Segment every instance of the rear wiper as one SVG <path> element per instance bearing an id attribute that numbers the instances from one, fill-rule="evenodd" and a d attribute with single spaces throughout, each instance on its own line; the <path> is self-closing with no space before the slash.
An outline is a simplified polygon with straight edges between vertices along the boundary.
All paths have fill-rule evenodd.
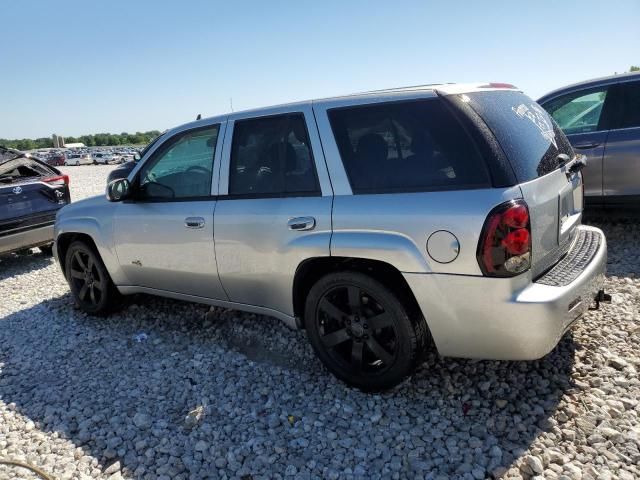
<path id="1" fill-rule="evenodd" d="M 560 167 L 567 165 L 568 167 L 565 173 L 569 177 L 578 172 L 582 170 L 587 164 L 586 160 L 586 156 L 580 154 L 576 155 L 574 160 L 569 164 L 569 156 L 565 154 L 560 154 L 556 157 L 558 161 Z"/>

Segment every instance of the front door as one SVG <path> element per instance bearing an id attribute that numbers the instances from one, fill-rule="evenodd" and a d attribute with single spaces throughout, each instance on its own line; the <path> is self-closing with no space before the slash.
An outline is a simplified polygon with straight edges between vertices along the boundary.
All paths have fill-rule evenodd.
<path id="1" fill-rule="evenodd" d="M 604 171 L 603 186 L 606 205 L 640 204 L 640 82 L 635 82 L 621 83 L 616 86 L 615 93 L 616 103 L 618 103 L 617 114 L 613 122 L 607 141 L 603 159 L 603 167 Z"/>
<path id="2" fill-rule="evenodd" d="M 220 194 L 215 214 L 215 247 L 221 281 L 230 301 L 268 308 L 293 316 L 292 298 L 293 282 L 297 267 L 306 259 L 321 256 L 329 256 L 332 195 L 311 108 L 308 104 L 295 111 L 254 118 L 249 115 L 237 116 L 229 124 L 224 150 L 220 180 Z"/>
<path id="3" fill-rule="evenodd" d="M 180 132 L 162 143 L 142 166 L 132 183 L 134 193 L 132 199 L 118 204 L 114 217 L 114 237 L 118 259 L 130 285 L 215 299 L 227 300 L 218 277 L 213 240 L 213 217 L 216 204 L 213 186 L 214 158 L 222 143 L 221 124 L 216 124 Z"/>

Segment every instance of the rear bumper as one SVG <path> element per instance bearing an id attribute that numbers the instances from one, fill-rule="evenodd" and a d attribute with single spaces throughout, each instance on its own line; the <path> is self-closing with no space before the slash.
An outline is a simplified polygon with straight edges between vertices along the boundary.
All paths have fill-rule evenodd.
<path id="1" fill-rule="evenodd" d="M 53 241 L 54 224 L 34 228 L 14 234 L 5 235 L 0 237 L 0 254 L 4 254 L 19 250 L 26 248 L 38 246 L 54 242 Z"/>
<path id="2" fill-rule="evenodd" d="M 403 274 L 412 290 L 426 319 L 439 352 L 443 356 L 490 359 L 525 360 L 540 358 L 553 349 L 570 325 L 586 311 L 599 291 L 603 288 L 607 254 L 606 239 L 600 229 L 580 225 L 579 229 L 593 232 L 600 236 L 599 244 L 590 260 L 567 285 L 553 286 L 532 281 L 528 274 L 509 279 L 437 274 Z"/>

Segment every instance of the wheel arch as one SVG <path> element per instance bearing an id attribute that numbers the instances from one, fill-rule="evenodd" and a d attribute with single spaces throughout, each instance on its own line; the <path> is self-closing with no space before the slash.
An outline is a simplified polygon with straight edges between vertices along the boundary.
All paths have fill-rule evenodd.
<path id="1" fill-rule="evenodd" d="M 392 291 L 408 309 L 408 313 L 413 316 L 418 315 L 422 316 L 422 312 L 416 299 L 409 285 L 400 271 L 395 267 L 388 263 L 378 260 L 356 257 L 343 257 L 331 256 L 329 257 L 317 257 L 305 260 L 297 267 L 293 284 L 293 310 L 299 328 L 304 328 L 304 312 L 307 295 L 312 286 L 322 277 L 332 272 L 353 271 L 365 274 L 373 278 Z"/>
<path id="2" fill-rule="evenodd" d="M 66 252 L 70 244 L 75 240 L 84 240 L 95 249 L 100 257 L 113 281 L 117 285 L 126 283 L 126 279 L 121 271 L 115 250 L 111 246 L 111 241 L 110 228 L 109 224 L 103 225 L 94 218 L 81 217 L 75 218 L 66 218 L 63 216 L 56 221 L 54 237 L 55 239 L 55 252 L 64 274 L 66 275 L 64 261 Z"/>
<path id="3" fill-rule="evenodd" d="M 71 244 L 75 241 L 84 241 L 99 253 L 98 247 L 92 237 L 86 233 L 76 232 L 65 232 L 58 235 L 55 243 L 56 255 L 59 260 L 60 267 L 64 275 L 66 276 L 66 254 Z"/>

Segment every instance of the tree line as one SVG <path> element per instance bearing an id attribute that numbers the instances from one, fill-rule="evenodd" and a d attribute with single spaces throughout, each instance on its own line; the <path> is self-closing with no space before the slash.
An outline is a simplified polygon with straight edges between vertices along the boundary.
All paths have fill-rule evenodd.
<path id="1" fill-rule="evenodd" d="M 103 146 L 126 145 L 141 145 L 146 144 L 162 132 L 156 130 L 144 132 L 138 132 L 131 134 L 124 132 L 120 134 L 101 133 L 76 137 L 64 137 L 66 144 L 73 143 L 82 143 L 88 146 Z M 49 137 L 43 137 L 34 139 L 17 139 L 13 140 L 5 139 L 0 139 L 0 145 L 21 150 L 30 150 L 42 148 L 53 148 L 53 139 Z"/>

